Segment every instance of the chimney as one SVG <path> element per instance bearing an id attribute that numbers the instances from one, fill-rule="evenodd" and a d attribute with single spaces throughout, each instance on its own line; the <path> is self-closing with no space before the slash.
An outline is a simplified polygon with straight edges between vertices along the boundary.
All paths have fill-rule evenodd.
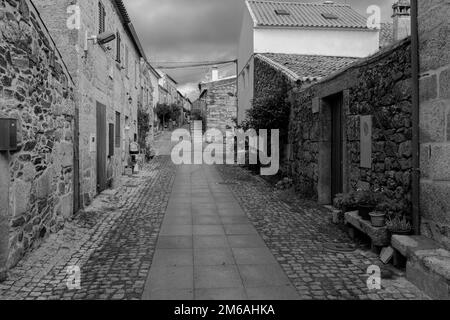
<path id="1" fill-rule="evenodd" d="M 411 35 L 411 17 L 410 10 L 411 8 L 409 0 L 398 0 L 393 6 L 393 41 L 399 41 Z"/>
<path id="2" fill-rule="evenodd" d="M 213 67 L 212 72 L 212 76 L 211 81 L 218 81 L 219 79 L 219 74 L 218 69 L 217 67 Z"/>

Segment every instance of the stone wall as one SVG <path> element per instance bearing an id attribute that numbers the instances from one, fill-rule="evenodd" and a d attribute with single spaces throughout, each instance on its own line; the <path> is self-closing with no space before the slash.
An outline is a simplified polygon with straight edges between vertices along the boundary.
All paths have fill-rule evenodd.
<path id="1" fill-rule="evenodd" d="M 63 227 L 64 221 L 72 215 L 73 201 L 73 139 L 74 107 L 73 84 L 60 55 L 46 29 L 30 1 L 26 0 L 0 1 L 0 116 L 18 119 L 19 149 L 10 155 L 10 233 L 8 267 L 13 267 L 27 251 L 38 245 L 41 239 Z"/>
<path id="2" fill-rule="evenodd" d="M 69 68 L 76 84 L 75 94 L 79 108 L 79 135 L 81 204 L 87 207 L 97 192 L 97 152 L 91 146 L 91 139 L 96 137 L 96 106 L 97 102 L 106 106 L 106 129 L 110 123 L 115 126 L 116 112 L 120 113 L 121 133 L 121 140 L 119 144 L 115 143 L 114 155 L 107 158 L 106 162 L 108 180 L 114 186 L 119 185 L 129 158 L 128 149 L 129 144 L 137 133 L 137 114 L 140 91 L 140 72 L 139 64 L 140 56 L 129 34 L 125 28 L 112 1 L 102 1 L 106 12 L 105 26 L 106 31 L 118 32 L 121 36 L 121 63 L 116 62 L 116 40 L 103 46 L 94 44 L 89 40 L 87 56 L 84 52 L 85 32 L 89 35 L 97 35 L 99 27 L 98 16 L 98 1 L 46 0 L 34 0 L 58 47 L 61 51 L 65 61 L 70 61 Z M 67 8 L 73 4 L 78 5 L 81 18 L 79 28 L 67 28 L 67 22 L 74 13 L 68 13 Z M 128 48 L 128 61 L 125 61 L 125 48 Z M 107 129 L 106 136 L 106 144 L 109 139 Z M 124 130 L 128 127 L 129 131 Z"/>
<path id="3" fill-rule="evenodd" d="M 420 199 L 421 221 L 421 233 L 439 242 L 450 249 L 450 19 L 450 0 L 437 0 L 435 1 L 418 1 L 419 48 L 420 54 L 420 147 L 421 169 Z"/>
<path id="4" fill-rule="evenodd" d="M 205 83 L 201 84 L 202 91 L 207 89 L 207 93 L 201 98 L 206 104 L 206 119 L 207 129 L 218 129 L 224 132 L 228 129 L 236 127 L 234 121 L 237 117 L 236 77 L 229 79 L 225 79 L 213 82 Z"/>
<path id="5" fill-rule="evenodd" d="M 254 99 L 263 99 L 269 96 L 277 96 L 283 99 L 287 99 L 289 90 L 295 85 L 284 73 L 276 69 L 269 64 L 263 60 L 259 59 L 258 56 L 255 56 L 254 61 L 255 66 L 254 89 Z"/>
<path id="6" fill-rule="evenodd" d="M 411 140 L 412 136 L 411 109 L 412 102 L 411 93 L 410 40 L 407 39 L 368 58 L 358 61 L 345 70 L 307 88 L 296 89 L 291 92 L 293 101 L 290 124 L 290 140 L 293 150 L 288 166 L 288 171 L 295 179 L 297 185 L 301 192 L 324 203 L 331 203 L 330 185 L 331 181 L 331 145 L 332 141 L 330 96 L 340 93 L 343 106 L 342 122 L 343 130 L 343 176 L 343 188 L 345 192 L 359 188 L 375 190 L 382 188 L 389 197 L 398 201 L 403 201 L 409 208 L 411 204 Z M 365 169 L 361 165 L 361 132 L 360 123 L 362 116 L 371 116 L 372 124 L 370 167 Z"/>

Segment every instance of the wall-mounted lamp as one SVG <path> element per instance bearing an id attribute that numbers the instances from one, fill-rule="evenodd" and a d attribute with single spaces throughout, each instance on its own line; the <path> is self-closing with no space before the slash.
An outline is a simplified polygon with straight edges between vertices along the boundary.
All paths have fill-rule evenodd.
<path id="1" fill-rule="evenodd" d="M 85 38 L 85 42 L 84 47 L 85 55 L 87 55 L 88 49 L 88 41 L 93 41 L 93 44 L 96 44 L 103 45 L 112 41 L 116 39 L 116 36 L 114 32 L 105 32 L 99 35 L 94 35 L 90 36 L 88 35 L 88 31 L 86 31 Z"/>

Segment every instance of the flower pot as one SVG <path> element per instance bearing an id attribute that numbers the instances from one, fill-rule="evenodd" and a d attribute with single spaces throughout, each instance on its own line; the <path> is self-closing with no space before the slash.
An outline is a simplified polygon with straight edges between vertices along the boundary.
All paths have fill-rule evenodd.
<path id="1" fill-rule="evenodd" d="M 385 214 L 383 213 L 376 212 L 372 212 L 368 215 L 370 215 L 372 226 L 377 227 L 384 227 L 385 225 Z"/>
<path id="2" fill-rule="evenodd" d="M 373 210 L 374 208 L 370 206 L 359 206 L 358 209 L 360 217 L 364 220 L 370 221 L 368 220 L 372 219 L 370 218 L 370 214 Z"/>

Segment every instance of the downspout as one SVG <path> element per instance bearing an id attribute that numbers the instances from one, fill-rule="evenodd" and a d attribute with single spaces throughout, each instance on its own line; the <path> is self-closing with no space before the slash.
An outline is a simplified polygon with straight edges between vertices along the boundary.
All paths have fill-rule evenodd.
<path id="1" fill-rule="evenodd" d="M 412 206 L 413 230 L 415 235 L 420 235 L 420 151 L 419 116 L 419 63 L 419 47 L 418 24 L 418 0 L 411 0 L 411 39 L 412 55 L 411 59 L 412 65 L 412 166 L 413 170 L 412 175 Z"/>

